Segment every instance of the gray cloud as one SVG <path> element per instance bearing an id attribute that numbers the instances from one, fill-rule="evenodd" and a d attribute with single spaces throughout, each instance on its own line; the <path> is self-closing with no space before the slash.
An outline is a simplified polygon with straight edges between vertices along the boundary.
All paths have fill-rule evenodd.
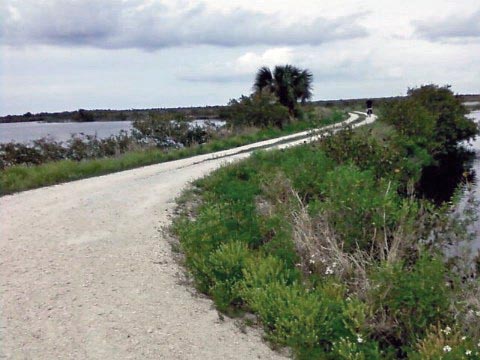
<path id="1" fill-rule="evenodd" d="M 102 48 L 136 48 L 152 50 L 168 47 L 200 44 L 227 47 L 250 45 L 300 45 L 305 44 L 316 45 L 337 40 L 363 37 L 367 35 L 365 28 L 358 24 L 359 15 L 344 16 L 331 19 L 321 17 L 295 22 L 288 22 L 279 15 L 272 15 L 239 9 L 227 13 L 211 10 L 203 4 L 181 8 L 172 8 L 161 2 L 130 0 L 121 1 L 113 0 L 21 0 L 7 0 L 2 2 L 2 13 L 6 14 L 1 31 L 2 42 L 11 45 L 44 44 L 63 46 L 90 46 Z"/>
<path id="2" fill-rule="evenodd" d="M 416 30 L 415 32 L 421 37 L 433 41 L 466 40 L 480 40 L 480 9 L 465 17 L 453 16 L 435 21 L 429 21 L 415 22 L 414 25 Z"/>

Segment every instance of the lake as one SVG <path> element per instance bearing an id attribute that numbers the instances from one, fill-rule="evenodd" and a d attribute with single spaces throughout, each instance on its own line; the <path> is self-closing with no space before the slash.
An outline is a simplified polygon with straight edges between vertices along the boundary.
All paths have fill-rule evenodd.
<path id="1" fill-rule="evenodd" d="M 108 138 L 109 136 L 118 134 L 123 130 L 129 131 L 132 127 L 131 121 L 112 121 L 110 122 L 93 122 L 83 123 L 75 122 L 55 123 L 33 122 L 11 123 L 4 123 L 0 124 L 0 143 L 6 143 L 11 141 L 25 143 L 45 137 L 51 137 L 58 141 L 65 141 L 69 139 L 72 134 L 78 134 L 82 133 L 88 135 L 96 135 L 100 138 Z"/>
<path id="2" fill-rule="evenodd" d="M 74 134 L 96 135 L 100 138 L 107 138 L 113 135 L 119 134 L 122 130 L 129 131 L 132 129 L 132 123 L 129 121 L 111 121 L 109 122 L 70 122 L 56 123 L 34 122 L 10 123 L 4 123 L 0 124 L 0 143 L 15 142 L 25 143 L 45 137 L 50 137 L 58 141 L 66 141 Z M 199 119 L 191 121 L 192 126 L 204 126 L 208 120 Z M 219 120 L 210 120 L 210 122 L 217 126 L 222 126 L 226 122 Z"/>

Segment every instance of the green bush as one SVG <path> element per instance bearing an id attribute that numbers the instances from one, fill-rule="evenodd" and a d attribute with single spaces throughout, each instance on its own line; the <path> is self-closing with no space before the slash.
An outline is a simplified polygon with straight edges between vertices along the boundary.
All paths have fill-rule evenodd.
<path id="1" fill-rule="evenodd" d="M 325 174 L 322 186 L 322 193 L 323 201 L 318 205 L 339 237 L 344 241 L 345 251 L 350 252 L 356 249 L 369 250 L 376 237 L 383 239 L 385 232 L 392 233 L 398 219 L 401 202 L 396 191 L 396 183 L 385 180 L 376 180 L 370 170 L 362 171 L 353 165 L 341 165 Z"/>
<path id="2" fill-rule="evenodd" d="M 398 263 L 394 265 L 381 267 L 371 274 L 372 286 L 369 296 L 376 319 L 385 325 L 375 328 L 376 336 L 383 341 L 384 347 L 393 345 L 399 349 L 410 346 L 423 337 L 431 325 L 444 325 L 454 323 L 451 311 L 449 298 L 450 290 L 446 280 L 446 265 L 438 258 L 423 254 L 415 264 L 411 267 Z"/>
<path id="3" fill-rule="evenodd" d="M 381 119 L 395 127 L 402 136 L 408 137 L 427 149 L 430 154 L 434 156 L 444 155 L 453 152 L 461 141 L 469 140 L 479 132 L 479 128 L 473 120 L 466 117 L 467 111 L 459 98 L 455 97 L 449 86 L 440 87 L 435 85 L 426 85 L 418 88 L 410 89 L 407 98 L 385 108 Z"/>
<path id="4" fill-rule="evenodd" d="M 210 291 L 219 309 L 226 310 L 229 306 L 242 304 L 242 301 L 239 292 L 239 283 L 243 278 L 243 271 L 247 262 L 252 255 L 246 244 L 238 241 L 234 241 L 223 244 L 209 256 L 208 263 L 209 261 L 212 280 L 213 284 Z"/>
<path id="5" fill-rule="evenodd" d="M 402 189 L 406 189 L 410 184 L 418 182 L 421 176 L 423 167 L 430 165 L 432 162 L 432 158 L 428 151 L 423 147 L 415 142 L 412 138 L 400 135 L 394 130 L 381 124 L 378 124 L 367 132 L 363 131 L 344 130 L 335 135 L 324 139 L 320 142 L 319 146 L 325 153 L 329 157 L 341 164 L 348 163 L 353 163 L 362 170 L 368 170 L 372 171 L 376 178 L 388 178 L 397 180 Z"/>
<path id="6" fill-rule="evenodd" d="M 266 127 L 275 126 L 282 129 L 284 125 L 289 120 L 289 113 L 288 108 L 278 103 L 275 96 L 266 92 L 259 92 L 248 97 L 243 95 L 239 100 L 231 100 L 229 103 L 229 111 L 227 114 L 229 120 L 236 126 L 251 126 Z"/>
<path id="7" fill-rule="evenodd" d="M 242 288 L 243 296 L 248 297 L 249 292 L 263 288 L 271 283 L 277 283 L 285 285 L 290 285 L 300 280 L 300 274 L 297 270 L 289 266 L 280 259 L 271 255 L 267 255 L 269 256 L 252 258 L 248 260 L 244 269 L 244 280 L 242 283 Z"/>

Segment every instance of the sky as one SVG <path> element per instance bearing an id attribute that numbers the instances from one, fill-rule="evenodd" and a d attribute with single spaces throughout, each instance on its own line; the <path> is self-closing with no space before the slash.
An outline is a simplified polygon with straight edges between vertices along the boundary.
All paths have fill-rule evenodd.
<path id="1" fill-rule="evenodd" d="M 431 83 L 451 86 L 454 93 L 480 93 L 480 2 L 475 0 L 233 0 L 0 0 L 0 115 L 90 109 L 120 109 L 218 105 L 224 105 L 231 99 L 250 94 L 256 70 L 260 67 L 290 64 L 309 69 L 314 75 L 313 100 L 404 95 L 409 88 Z"/>

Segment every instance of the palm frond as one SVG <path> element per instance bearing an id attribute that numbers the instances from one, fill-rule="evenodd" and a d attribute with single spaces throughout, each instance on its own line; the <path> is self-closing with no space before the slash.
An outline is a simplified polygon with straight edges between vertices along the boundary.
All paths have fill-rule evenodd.
<path id="1" fill-rule="evenodd" d="M 253 89 L 256 93 L 266 88 L 270 90 L 271 91 L 273 91 L 273 77 L 271 72 L 269 68 L 264 66 L 258 70 L 256 75 L 254 84 Z"/>

